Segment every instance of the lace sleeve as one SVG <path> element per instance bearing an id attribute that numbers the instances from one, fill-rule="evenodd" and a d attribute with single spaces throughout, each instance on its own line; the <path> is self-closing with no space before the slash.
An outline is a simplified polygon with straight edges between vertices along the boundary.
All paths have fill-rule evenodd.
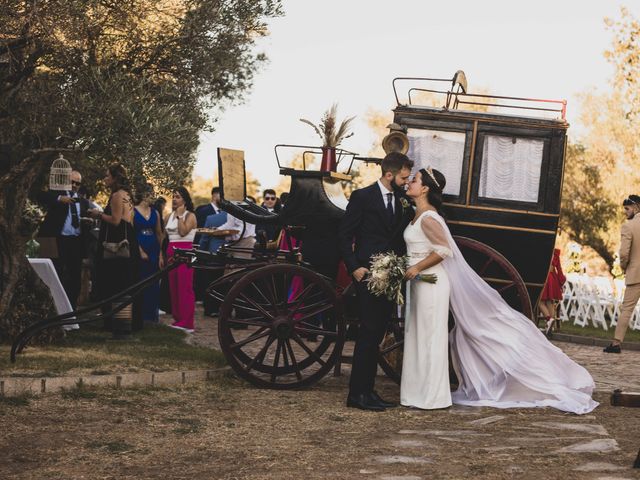
<path id="1" fill-rule="evenodd" d="M 433 246 L 433 252 L 444 259 L 453 255 L 445 232 L 438 220 L 426 214 L 421 220 L 421 227 L 423 232 L 429 241 Z"/>

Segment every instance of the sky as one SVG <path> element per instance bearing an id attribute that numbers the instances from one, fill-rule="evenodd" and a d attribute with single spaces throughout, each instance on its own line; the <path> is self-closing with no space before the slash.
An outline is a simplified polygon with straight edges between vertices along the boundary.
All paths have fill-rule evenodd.
<path id="1" fill-rule="evenodd" d="M 212 179 L 217 165 L 216 149 L 220 147 L 244 150 L 247 169 L 257 177 L 263 189 L 276 186 L 280 179 L 273 148 L 277 143 L 319 145 L 319 139 L 311 127 L 300 122 L 299 117 L 317 122 L 333 103 L 338 103 L 338 119 L 356 115 L 353 126 L 354 136 L 344 141 L 342 148 L 365 155 L 372 147 L 375 139 L 365 120 L 366 113 L 372 109 L 389 113 L 396 106 L 391 83 L 394 77 L 408 76 L 450 78 L 459 68 L 466 73 L 469 93 L 486 88 L 491 94 L 568 100 L 567 119 L 572 125 L 568 134 L 579 131 L 577 94 L 589 90 L 608 91 L 613 70 L 602 54 L 611 46 L 613 35 L 605 26 L 604 17 L 619 18 L 621 5 L 625 5 L 636 18 L 640 18 L 640 1 L 572 0 L 503 1 L 499 0 L 437 2 L 421 0 L 283 0 L 284 16 L 269 21 L 270 36 L 259 41 L 256 50 L 267 54 L 269 61 L 256 74 L 253 87 L 245 96 L 244 104 L 227 107 L 217 124 L 215 133 L 202 133 L 194 174 Z"/>

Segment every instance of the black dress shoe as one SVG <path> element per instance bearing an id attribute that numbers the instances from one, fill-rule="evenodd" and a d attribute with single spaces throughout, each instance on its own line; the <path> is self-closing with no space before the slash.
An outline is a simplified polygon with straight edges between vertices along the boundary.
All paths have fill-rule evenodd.
<path id="1" fill-rule="evenodd" d="M 610 345 L 604 348 L 603 351 L 603 352 L 610 353 L 615 353 L 620 354 L 621 352 L 621 346 L 619 345 L 610 344 Z"/>
<path id="2" fill-rule="evenodd" d="M 372 391 L 369 395 L 369 396 L 372 401 L 372 403 L 376 403 L 384 408 L 394 408 L 398 406 L 396 403 L 383 400 L 375 391 Z"/>
<path id="3" fill-rule="evenodd" d="M 356 395 L 348 395 L 346 406 L 352 408 L 357 408 L 362 410 L 375 411 L 385 411 L 385 407 L 373 401 L 369 394 L 360 394 Z"/>

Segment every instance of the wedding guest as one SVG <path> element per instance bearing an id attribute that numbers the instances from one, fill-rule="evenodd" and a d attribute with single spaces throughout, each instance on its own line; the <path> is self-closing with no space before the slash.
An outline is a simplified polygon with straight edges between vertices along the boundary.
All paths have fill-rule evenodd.
<path id="1" fill-rule="evenodd" d="M 220 203 L 221 199 L 220 194 L 220 187 L 214 186 L 211 190 L 211 199 L 210 203 L 198 206 L 195 211 L 197 222 L 197 227 L 200 228 L 204 227 L 206 220 L 208 216 L 216 214 L 220 211 Z"/>
<path id="2" fill-rule="evenodd" d="M 139 281 L 154 275 L 164 265 L 164 260 L 160 253 L 161 244 L 164 236 L 161 228 L 160 215 L 151 205 L 153 194 L 153 185 L 146 184 L 136 192 L 135 198 L 136 202 L 134 217 L 134 223 L 141 257 L 139 275 Z M 158 318 L 160 287 L 158 281 L 146 288 L 142 297 L 142 321 L 157 323 Z"/>
<path id="3" fill-rule="evenodd" d="M 86 213 L 90 207 L 88 201 L 77 194 L 83 180 L 79 171 L 71 171 L 71 191 L 50 190 L 39 194 L 38 199 L 48 210 L 39 231 L 39 236 L 53 238 L 56 252 L 51 252 L 54 266 L 73 309 L 75 309 L 80 291 L 81 283 L 82 260 L 85 253 L 85 242 L 80 220 Z"/>
<path id="4" fill-rule="evenodd" d="M 206 294 L 206 287 L 223 275 L 223 269 L 217 270 L 202 270 L 203 288 L 204 289 L 203 298 L 204 314 L 210 316 L 217 316 L 220 305 L 220 302 L 211 296 Z M 199 249 L 212 253 L 216 253 L 225 242 L 224 238 L 203 234 L 200 240 Z M 218 212 L 207 217 L 204 226 L 206 228 L 216 228 L 226 223 L 227 219 L 227 213 L 219 209 Z"/>
<path id="5" fill-rule="evenodd" d="M 130 184 L 126 170 L 120 163 L 114 163 L 108 167 L 103 182 L 111 192 L 107 207 L 103 213 L 96 209 L 89 209 L 90 216 L 101 221 L 96 262 L 99 297 L 104 300 L 126 289 L 137 282 L 140 256 L 137 239 L 133 223 L 134 209 Z M 139 297 L 133 301 L 131 330 L 141 330 L 143 325 L 140 310 Z M 128 252 L 120 251 L 118 256 L 105 255 L 104 243 L 119 243 L 124 241 L 128 242 Z M 112 322 L 107 322 L 107 328 L 119 328 Z"/>
<path id="6" fill-rule="evenodd" d="M 154 201 L 153 205 L 154 209 L 158 212 L 160 220 L 161 226 L 162 231 L 164 232 L 165 228 L 164 223 L 164 212 L 166 205 L 167 201 L 164 197 L 160 196 Z"/>
<path id="7" fill-rule="evenodd" d="M 196 219 L 198 228 L 203 228 L 209 216 L 217 214 L 221 211 L 220 206 L 221 197 L 220 196 L 220 188 L 216 186 L 211 189 L 211 202 L 204 205 L 198 206 L 195 210 Z M 196 301 L 204 300 L 207 281 L 207 272 L 203 270 L 196 270 L 194 274 L 195 293 Z M 197 232 L 193 242 L 199 247 L 202 239 L 204 238 L 208 240 L 205 235 L 204 237 L 199 233 Z"/>
<path id="8" fill-rule="evenodd" d="M 285 204 L 289 196 L 289 192 L 283 192 L 280 196 L 279 198 L 281 206 L 284 207 Z"/>
<path id="9" fill-rule="evenodd" d="M 621 353 L 621 346 L 629 324 L 630 319 L 640 298 L 640 214 L 640 195 L 630 195 L 623 202 L 623 208 L 627 221 L 623 224 L 621 229 L 620 264 L 625 273 L 625 290 L 623 300 L 612 343 L 602 350 L 607 353 Z"/>
<path id="10" fill-rule="evenodd" d="M 190 195 L 186 188 L 178 187 L 173 191 L 172 206 L 172 212 L 165 219 L 166 230 L 169 240 L 166 257 L 170 260 L 173 256 L 174 248 L 187 249 L 192 248 L 197 223 L 192 200 Z M 193 333 L 194 327 L 195 297 L 193 289 L 193 270 L 184 264 L 169 272 L 169 283 L 171 302 L 171 309 L 174 321 L 171 327 Z"/>
<path id="11" fill-rule="evenodd" d="M 556 248 L 554 251 L 547 279 L 542 293 L 539 307 L 541 312 L 545 316 L 546 324 L 545 334 L 550 338 L 556 320 L 557 304 L 563 297 L 563 288 L 566 278 L 563 273 L 560 261 L 560 250 Z"/>
<path id="12" fill-rule="evenodd" d="M 84 284 L 86 277 L 82 276 L 82 283 L 80 299 L 82 303 L 82 290 L 87 287 L 87 294 L 84 299 L 88 303 L 94 303 L 98 300 L 96 264 L 96 257 L 98 245 L 99 231 L 99 226 L 98 221 L 84 217 L 81 223 L 81 227 L 83 231 L 84 242 L 83 242 L 86 254 L 82 264 L 88 269 L 89 285 Z M 88 202 L 88 207 L 99 211 L 103 211 L 102 207 L 96 203 L 93 193 L 85 186 L 82 184 L 78 190 L 78 197 L 85 198 Z"/>
<path id="13" fill-rule="evenodd" d="M 266 246 L 267 242 L 271 242 L 277 240 L 280 234 L 281 228 L 278 224 L 258 223 L 256 226 L 256 237 L 259 239 L 260 243 Z M 271 189 L 266 189 L 263 193 L 263 200 L 262 207 L 269 211 L 271 213 L 279 213 L 281 209 L 280 200 L 277 198 L 275 190 Z"/>
<path id="14" fill-rule="evenodd" d="M 226 242 L 234 242 L 234 247 L 239 247 L 245 249 L 253 249 L 256 241 L 255 238 L 256 225 L 241 220 L 227 213 L 227 221 L 217 228 L 221 230 L 234 230 L 238 232 L 225 237 Z M 235 252 L 230 255 L 236 258 L 251 258 L 253 254 L 249 251 L 244 252 Z"/>

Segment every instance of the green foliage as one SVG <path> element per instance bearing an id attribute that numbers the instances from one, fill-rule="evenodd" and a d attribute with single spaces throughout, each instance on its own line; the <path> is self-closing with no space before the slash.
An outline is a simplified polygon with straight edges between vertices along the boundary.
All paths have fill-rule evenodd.
<path id="1" fill-rule="evenodd" d="M 622 200 L 631 193 L 636 193 L 640 174 L 640 150 L 637 139 L 640 134 L 640 96 L 638 92 L 640 73 L 640 23 L 623 7 L 618 21 L 606 19 L 607 24 L 613 35 L 611 47 L 604 55 L 615 68 L 612 80 L 613 89 L 606 93 L 585 92 L 581 96 L 581 111 L 580 120 L 585 128 L 585 133 L 576 143 L 569 145 L 565 167 L 561 226 L 575 242 L 592 247 L 612 269 L 614 262 L 614 253 L 618 248 L 620 237 L 620 227 L 623 220 L 621 213 Z"/>
<path id="2" fill-rule="evenodd" d="M 604 187 L 600 166 L 587 155 L 583 145 L 570 143 L 567 149 L 567 155 L 565 161 L 565 173 L 563 189 L 563 198 L 560 225 L 562 229 L 568 233 L 571 239 L 583 245 L 590 245 L 611 266 L 613 265 L 612 242 L 609 233 L 609 224 L 617 218 L 618 209 L 617 204 L 610 200 Z"/>
<path id="3" fill-rule="evenodd" d="M 24 257 L 24 244 L 29 236 L 19 226 L 27 192 L 34 193 L 46 184 L 48 170 L 54 153 L 60 150 L 82 174 L 85 185 L 99 189 L 107 165 L 118 160 L 127 167 L 134 185 L 148 181 L 165 190 L 188 183 L 194 165 L 199 133 L 204 129 L 212 130 L 218 117 L 228 105 L 241 101 L 245 92 L 251 87 L 254 74 L 267 57 L 255 51 L 256 40 L 267 34 L 265 19 L 281 14 L 280 0 L 64 0 L 4 0 L 0 13 L 0 189 L 6 196 L 0 199 L 0 338 L 12 337 L 26 325 L 43 317 L 38 313 L 51 307 L 51 300 L 37 297 L 34 302 L 26 300 L 19 292 L 45 290 L 40 281 L 28 274 L 30 269 Z"/>
<path id="4" fill-rule="evenodd" d="M 605 52 L 605 58 L 615 67 L 614 85 L 621 90 L 625 98 L 625 105 L 627 109 L 627 119 L 636 118 L 640 112 L 640 22 L 624 7 L 620 7 L 620 17 L 617 21 L 610 18 L 605 19 L 606 24 L 613 34 L 613 41 L 610 49 Z"/>
<path id="5" fill-rule="evenodd" d="M 185 183 L 191 174 L 200 130 L 212 128 L 226 105 L 240 100 L 252 83 L 254 71 L 265 61 L 265 56 L 254 52 L 255 39 L 266 34 L 265 18 L 280 14 L 279 1 L 228 0 L 223 2 L 211 0 L 133 0 L 129 2 L 102 0 L 61 2 L 53 1 L 24 2 L 13 0 L 0 13 L 0 53 L 5 53 L 8 61 L 0 71 L 3 83 L 0 105 L 0 143 L 11 145 L 14 160 L 25 158 L 29 149 L 46 147 L 75 149 L 79 154 L 69 156 L 85 175 L 85 183 L 101 178 L 106 165 L 115 159 L 123 162 L 130 170 L 132 177 L 147 177 L 166 189 Z"/>

